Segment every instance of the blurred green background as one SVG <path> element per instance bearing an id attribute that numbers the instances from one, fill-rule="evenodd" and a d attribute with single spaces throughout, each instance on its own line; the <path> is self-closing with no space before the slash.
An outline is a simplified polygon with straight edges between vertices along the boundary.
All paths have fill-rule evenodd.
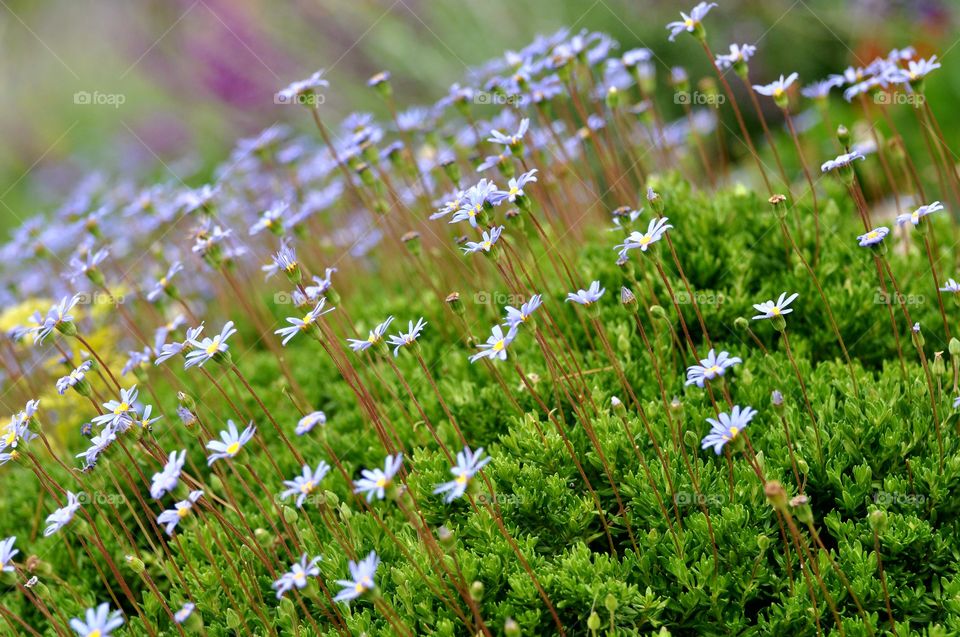
<path id="1" fill-rule="evenodd" d="M 355 109 L 379 111 L 381 106 L 364 81 L 375 72 L 389 68 L 401 103 L 431 103 L 471 66 L 563 26 L 607 31 L 628 48 L 645 45 L 655 51 L 660 77 L 667 77 L 666 64 L 687 66 L 694 81 L 710 69 L 692 37 L 668 43 L 664 24 L 693 2 L 631 0 L 0 0 L 0 136 L 0 228 L 53 206 L 85 174 L 100 169 L 108 175 L 199 183 L 237 140 L 279 121 L 306 128 L 310 121 L 297 109 L 274 104 L 275 90 L 324 67 L 332 84 L 323 107 L 333 118 Z M 730 42 L 756 43 L 759 49 L 750 71 L 758 81 L 797 70 L 804 84 L 855 63 L 864 64 L 893 47 L 916 45 L 922 55 L 939 54 L 946 66 L 934 79 L 936 92 L 956 98 L 960 91 L 956 20 L 960 5 L 950 0 L 901 1 L 889 0 L 726 0 L 706 18 L 709 38 L 715 52 L 724 51 Z M 958 123 L 949 106 L 940 108 L 948 132 Z"/>

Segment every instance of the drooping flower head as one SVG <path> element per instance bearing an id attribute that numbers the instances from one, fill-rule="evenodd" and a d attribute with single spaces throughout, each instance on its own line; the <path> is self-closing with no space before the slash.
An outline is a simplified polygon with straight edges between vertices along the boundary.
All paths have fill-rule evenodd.
<path id="1" fill-rule="evenodd" d="M 67 336 L 72 336 L 76 334 L 76 327 L 74 324 L 74 317 L 69 313 L 80 301 L 83 297 L 79 294 L 72 297 L 63 297 L 60 302 L 50 308 L 46 316 L 37 330 L 34 338 L 35 344 L 39 344 L 43 342 L 48 335 L 54 330 L 58 331 Z"/>
<path id="2" fill-rule="evenodd" d="M 896 221 L 898 225 L 903 225 L 907 223 L 917 226 L 922 218 L 935 212 L 945 209 L 940 201 L 935 201 L 930 204 L 922 205 L 911 213 L 903 214 L 897 216 Z"/>
<path id="3" fill-rule="evenodd" d="M 64 527 L 73 519 L 74 515 L 81 505 L 78 495 L 70 491 L 66 491 L 67 503 L 50 514 L 46 519 L 47 526 L 44 532 L 44 536 L 49 536 L 55 533 Z"/>
<path id="4" fill-rule="evenodd" d="M 280 494 L 283 499 L 296 495 L 296 507 L 301 508 L 305 500 L 318 488 L 320 483 L 329 471 L 331 467 L 325 462 L 321 460 L 315 468 L 312 468 L 308 465 L 303 465 L 301 474 L 292 480 L 286 480 L 282 483 L 288 488 Z"/>
<path id="5" fill-rule="evenodd" d="M 379 564 L 379 559 L 375 552 L 371 551 L 366 558 L 358 562 L 350 560 L 348 566 L 351 580 L 338 580 L 337 584 L 343 589 L 334 597 L 334 601 L 348 602 L 360 597 L 375 588 L 374 578 Z"/>
<path id="6" fill-rule="evenodd" d="M 286 346 L 289 341 L 295 336 L 300 333 L 310 331 L 319 336 L 320 332 L 317 323 L 317 319 L 327 313 L 332 312 L 335 308 L 324 309 L 326 298 L 321 298 L 316 306 L 305 314 L 303 318 L 293 317 L 289 317 L 285 320 L 291 325 L 275 330 L 275 334 L 283 336 L 282 345 Z"/>
<path id="7" fill-rule="evenodd" d="M 478 252 L 490 253 L 493 247 L 499 239 L 504 229 L 504 226 L 498 226 L 482 232 L 482 240 L 479 242 L 467 241 L 464 247 L 461 248 L 465 254 L 470 254 Z"/>
<path id="8" fill-rule="evenodd" d="M 492 205 L 490 198 L 496 190 L 496 184 L 484 178 L 465 192 L 460 204 L 460 208 L 456 211 L 449 223 L 455 223 L 466 220 L 474 228 L 479 227 L 479 222 L 485 214 L 485 209 Z"/>
<path id="9" fill-rule="evenodd" d="M 492 143 L 508 146 L 515 151 L 520 145 L 524 136 L 529 128 L 529 119 L 523 118 L 520 122 L 518 130 L 513 134 L 507 135 L 495 129 L 490 131 L 491 136 L 486 140 Z"/>
<path id="10" fill-rule="evenodd" d="M 542 304 L 542 298 L 540 294 L 535 294 L 518 309 L 512 306 L 505 306 L 506 313 L 505 324 L 509 329 L 515 329 L 529 320 L 532 315 Z"/>
<path id="11" fill-rule="evenodd" d="M 746 63 L 756 53 L 756 47 L 749 44 L 731 44 L 729 47 L 729 54 L 720 54 L 716 56 L 716 61 L 719 68 L 724 69 Z"/>
<path id="12" fill-rule="evenodd" d="M 509 179 L 507 190 L 497 190 L 490 195 L 489 199 L 490 203 L 496 206 L 506 201 L 511 203 L 520 202 L 525 196 L 524 188 L 528 183 L 537 181 L 536 174 L 539 171 L 535 168 L 522 174 L 518 177 Z"/>
<path id="13" fill-rule="evenodd" d="M 394 455 L 388 455 L 384 462 L 384 468 L 366 469 L 361 472 L 362 477 L 354 482 L 354 493 L 364 493 L 368 502 L 372 502 L 373 498 L 384 499 L 386 492 L 402 465 L 403 458 L 401 452 Z"/>
<path id="14" fill-rule="evenodd" d="M 682 20 L 668 23 L 666 27 L 670 32 L 668 39 L 671 42 L 675 40 L 676 36 L 683 32 L 694 33 L 699 29 L 702 31 L 702 27 L 701 22 L 710 10 L 718 5 L 715 3 L 700 2 L 691 10 L 690 14 L 680 12 Z"/>
<path id="15" fill-rule="evenodd" d="M 174 508 L 165 510 L 156 519 L 158 525 L 164 525 L 167 535 L 171 535 L 181 521 L 188 517 L 194 505 L 204 493 L 202 490 L 195 490 L 190 492 L 187 499 L 177 502 Z"/>
<path id="16" fill-rule="evenodd" d="M 794 72 L 785 78 L 782 74 L 778 80 L 766 85 L 754 85 L 753 87 L 759 94 L 772 97 L 779 102 L 786 97 L 786 92 L 798 77 L 798 73 Z"/>
<path id="17" fill-rule="evenodd" d="M 181 608 L 174 613 L 174 619 L 177 624 L 182 624 L 188 620 L 196 608 L 194 603 L 190 602 L 185 602 L 181 607 Z"/>
<path id="18" fill-rule="evenodd" d="M 209 359 L 218 362 L 229 360 L 227 339 L 237 332 L 232 321 L 227 321 L 220 333 L 212 337 L 206 337 L 199 341 L 195 337 L 188 338 L 186 342 L 194 348 L 186 354 L 185 369 L 198 365 L 203 366 Z"/>
<path id="19" fill-rule="evenodd" d="M 113 399 L 103 404 L 105 413 L 92 419 L 94 423 L 103 426 L 107 426 L 116 429 L 126 429 L 132 416 L 135 415 L 135 404 L 138 398 L 138 390 L 136 384 L 127 389 L 121 388 L 119 401 Z"/>
<path id="20" fill-rule="evenodd" d="M 858 242 L 861 247 L 870 247 L 881 243 L 889 232 L 889 228 L 881 226 L 873 229 L 857 237 Z"/>
<path id="21" fill-rule="evenodd" d="M 568 293 L 566 301 L 576 303 L 584 306 L 588 306 L 598 301 L 605 292 L 605 288 L 600 288 L 600 284 L 598 280 L 594 280 L 587 290 L 581 289 L 574 293 Z"/>
<path id="22" fill-rule="evenodd" d="M 314 412 L 307 414 L 300 419 L 295 429 L 295 433 L 300 436 L 310 432 L 317 424 L 325 425 L 327 420 L 325 413 L 322 411 L 314 411 Z"/>
<path id="23" fill-rule="evenodd" d="M 624 243 L 616 246 L 618 253 L 621 258 L 625 258 L 629 250 L 634 249 L 639 249 L 645 253 L 649 248 L 663 237 L 667 230 L 674 227 L 668 223 L 668 217 L 652 218 L 645 233 L 634 231 L 628 235 Z"/>
<path id="24" fill-rule="evenodd" d="M 952 278 L 949 278 L 944 285 L 944 287 L 939 288 L 941 292 L 947 292 L 956 294 L 960 294 L 960 285 L 957 281 Z"/>
<path id="25" fill-rule="evenodd" d="M 748 406 L 742 409 L 735 404 L 729 413 L 720 413 L 718 419 L 707 418 L 707 422 L 711 424 L 711 430 L 702 440 L 702 449 L 713 447 L 715 454 L 720 455 L 726 445 L 736 439 L 758 412 Z"/>
<path id="26" fill-rule="evenodd" d="M 458 453 L 456 459 L 457 464 L 449 471 L 455 476 L 454 480 L 439 485 L 434 489 L 433 494 L 444 494 L 444 501 L 448 503 L 463 496 L 472 478 L 487 464 L 493 459 L 488 456 L 484 457 L 484 451 L 482 447 L 473 452 L 466 445 L 463 450 Z"/>
<path id="27" fill-rule="evenodd" d="M 250 441 L 255 433 L 256 429 L 252 421 L 242 433 L 238 432 L 237 425 L 231 420 L 227 420 L 228 430 L 220 432 L 221 440 L 214 440 L 207 443 L 206 448 L 214 453 L 207 457 L 208 466 L 220 459 L 235 457 L 246 443 Z"/>
<path id="28" fill-rule="evenodd" d="M 500 325 L 496 325 L 491 329 L 491 334 L 486 343 L 478 345 L 480 351 L 470 357 L 470 362 L 472 363 L 483 358 L 502 360 L 506 360 L 507 356 L 507 349 L 516 337 L 517 330 L 511 327 L 505 336 Z"/>
<path id="29" fill-rule="evenodd" d="M 91 361 L 85 361 L 67 375 L 57 380 L 56 387 L 58 392 L 61 396 L 70 388 L 74 388 L 82 395 L 88 395 L 90 391 L 89 383 L 85 378 L 92 366 Z"/>
<path id="30" fill-rule="evenodd" d="M 854 160 L 858 159 L 862 160 L 866 159 L 863 153 L 857 150 L 853 150 L 852 152 L 839 155 L 839 156 L 832 160 L 828 160 L 821 165 L 821 171 L 824 173 L 833 171 L 839 168 L 845 168 L 851 166 Z"/>
<path id="31" fill-rule="evenodd" d="M 395 335 L 391 335 L 388 339 L 388 345 L 394 346 L 393 354 L 396 358 L 399 354 L 399 350 L 403 347 L 413 345 L 417 340 L 422 331 L 427 324 L 423 317 L 420 317 L 415 325 L 412 320 L 408 322 L 408 330 Z"/>
<path id="32" fill-rule="evenodd" d="M 153 499 L 161 499 L 166 493 L 174 490 L 179 482 L 180 475 L 186 459 L 186 450 L 174 451 L 169 454 L 168 459 L 162 471 L 156 473 L 152 476 L 150 492 Z"/>
<path id="33" fill-rule="evenodd" d="M 760 314 L 754 316 L 753 320 L 773 319 L 790 313 L 794 310 L 788 307 L 798 296 L 798 293 L 793 293 L 788 298 L 786 293 L 782 293 L 776 302 L 770 300 L 753 306 Z"/>
<path id="34" fill-rule="evenodd" d="M 357 352 L 364 351 L 376 345 L 378 345 L 384 341 L 383 337 L 393 320 L 394 316 L 388 316 L 388 318 L 369 332 L 368 338 L 364 340 L 356 339 L 347 339 L 352 349 Z"/>
<path id="35" fill-rule="evenodd" d="M 7 572 L 14 572 L 15 568 L 12 562 L 14 557 L 19 553 L 19 550 L 14 548 L 16 540 L 16 536 L 12 536 L 0 541 L 0 571 Z"/>
<path id="36" fill-rule="evenodd" d="M 109 637 L 118 628 L 124 624 L 124 620 L 120 611 L 110 611 L 110 603 L 103 603 L 95 608 L 87 608 L 84 619 L 74 618 L 70 620 L 70 627 L 81 637 Z"/>
<path id="37" fill-rule="evenodd" d="M 688 367 L 686 385 L 690 385 L 695 384 L 699 387 L 704 388 L 706 381 L 711 380 L 719 376 L 723 376 L 726 370 L 742 362 L 739 357 L 730 356 L 728 352 L 723 351 L 718 355 L 711 347 L 706 358 L 699 360 L 700 364 Z"/>
<path id="38" fill-rule="evenodd" d="M 310 577 L 315 577 L 320 575 L 320 570 L 317 565 L 322 558 L 318 556 L 308 560 L 307 554 L 303 553 L 299 561 L 294 563 L 289 571 L 281 575 L 272 585 L 276 592 L 277 599 L 282 598 L 285 593 L 294 588 L 303 589 L 308 583 Z"/>
<path id="39" fill-rule="evenodd" d="M 318 100 L 312 99 L 319 89 L 329 86 L 329 82 L 323 78 L 324 70 L 322 69 L 312 74 L 309 78 L 293 82 L 276 93 L 275 100 L 278 104 L 295 104 L 300 103 L 309 106 L 314 106 Z"/>

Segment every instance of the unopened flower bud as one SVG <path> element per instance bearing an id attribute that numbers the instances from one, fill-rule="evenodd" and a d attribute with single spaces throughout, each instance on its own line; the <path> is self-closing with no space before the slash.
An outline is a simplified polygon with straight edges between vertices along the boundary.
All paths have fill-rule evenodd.
<path id="1" fill-rule="evenodd" d="M 456 538 L 453 532 L 447 526 L 440 526 L 437 532 L 439 543 L 444 549 L 448 553 L 454 549 L 456 544 Z"/>
<path id="2" fill-rule="evenodd" d="M 785 489 L 781 483 L 777 481 L 768 481 L 765 486 L 765 494 L 769 503 L 778 511 L 785 512 L 788 504 Z"/>
<path id="3" fill-rule="evenodd" d="M 471 599 L 476 602 L 481 602 L 483 598 L 484 592 L 484 586 L 482 582 L 478 581 L 474 581 L 471 585 L 469 592 Z"/>
<path id="4" fill-rule="evenodd" d="M 658 193 L 654 191 L 652 187 L 648 187 L 647 192 L 647 199 L 651 206 L 658 215 L 662 214 L 664 211 L 664 204 L 662 198 Z"/>
<path id="5" fill-rule="evenodd" d="M 770 197 L 768 201 L 773 207 L 774 213 L 778 219 L 784 219 L 787 215 L 786 196 L 782 194 L 775 194 Z"/>
<path id="6" fill-rule="evenodd" d="M 134 555 L 126 555 L 124 559 L 132 571 L 138 575 L 143 573 L 145 569 L 144 561 Z"/>
<path id="7" fill-rule="evenodd" d="M 453 312 L 459 316 L 464 316 L 464 308 L 458 292 L 452 292 L 446 297 L 445 301 L 449 306 Z"/>
<path id="8" fill-rule="evenodd" d="M 960 354 L 960 341 L 955 336 L 949 340 L 948 348 L 951 358 L 957 358 Z"/>
<path id="9" fill-rule="evenodd" d="M 618 90 L 615 86 L 611 86 L 608 90 L 606 96 L 606 104 L 611 110 L 615 110 L 619 104 L 620 95 Z"/>
<path id="10" fill-rule="evenodd" d="M 849 148 L 851 138 L 850 137 L 849 130 L 842 124 L 837 127 L 837 138 L 840 144 L 845 150 Z"/>
<path id="11" fill-rule="evenodd" d="M 879 535 L 883 533 L 886 530 L 888 522 L 887 512 L 880 510 L 873 510 L 868 516 L 868 521 L 873 531 Z"/>
<path id="12" fill-rule="evenodd" d="M 611 613 L 613 613 L 617 610 L 618 606 L 618 601 L 613 594 L 608 594 L 604 601 L 605 608 Z"/>
<path id="13" fill-rule="evenodd" d="M 934 353 L 934 358 L 931 365 L 931 370 L 932 374 L 937 375 L 941 375 L 945 374 L 946 370 L 945 365 L 943 358 L 943 352 L 939 351 Z"/>
<path id="14" fill-rule="evenodd" d="M 592 611 L 589 617 L 587 624 L 588 628 L 592 631 L 596 631 L 600 629 L 601 625 L 601 620 L 599 615 L 596 611 Z"/>
<path id="15" fill-rule="evenodd" d="M 415 231 L 411 231 L 406 233 L 401 237 L 401 241 L 405 244 L 408 250 L 415 256 L 420 256 L 421 252 L 421 242 L 420 233 Z"/>
<path id="16" fill-rule="evenodd" d="M 630 289 L 626 287 L 622 287 L 621 290 L 620 300 L 622 305 L 633 313 L 638 312 L 638 302 L 636 297 Z"/>
<path id="17" fill-rule="evenodd" d="M 801 494 L 791 499 L 789 503 L 796 517 L 803 523 L 808 525 L 813 524 L 813 516 L 808 497 Z"/>
<path id="18" fill-rule="evenodd" d="M 505 621 L 504 626 L 504 635 L 507 637 L 521 637 L 521 630 L 519 624 L 513 619 L 508 617 Z"/>

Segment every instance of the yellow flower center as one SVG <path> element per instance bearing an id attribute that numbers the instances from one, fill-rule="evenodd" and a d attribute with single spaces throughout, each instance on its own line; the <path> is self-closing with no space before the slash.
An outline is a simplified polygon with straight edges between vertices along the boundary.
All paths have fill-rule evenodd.
<path id="1" fill-rule="evenodd" d="M 116 407 L 113 411 L 114 414 L 117 415 L 124 413 L 130 409 L 130 405 L 124 401 Z"/>
<path id="2" fill-rule="evenodd" d="M 512 186 L 509 190 L 509 196 L 514 197 L 520 194 L 520 189 L 516 186 Z"/>
<path id="3" fill-rule="evenodd" d="M 775 316 L 781 316 L 781 310 L 778 306 L 774 306 L 771 310 L 772 315 Z"/>
<path id="4" fill-rule="evenodd" d="M 297 581 L 303 581 L 305 578 L 305 573 L 302 571 L 298 571 L 293 575 L 293 579 Z"/>
<path id="5" fill-rule="evenodd" d="M 785 93 L 784 92 L 783 88 L 779 87 L 778 87 L 774 89 L 774 97 L 781 97 Z"/>
<path id="6" fill-rule="evenodd" d="M 491 349 L 496 352 L 498 352 L 504 350 L 505 346 L 504 339 L 501 339 L 494 343 Z"/>
<path id="7" fill-rule="evenodd" d="M 647 245 L 652 241 L 652 237 L 649 235 L 645 235 L 639 240 L 640 245 Z"/>
<path id="8" fill-rule="evenodd" d="M 96 629 L 89 633 L 88 633 L 87 637 L 102 637 L 102 632 L 98 629 Z"/>
<path id="9" fill-rule="evenodd" d="M 181 507 L 177 509 L 177 514 L 180 519 L 186 518 L 188 515 L 190 511 L 190 507 Z"/>
<path id="10" fill-rule="evenodd" d="M 6 446 L 12 446 L 16 438 L 16 429 L 11 429 L 9 433 L 6 436 L 4 440 Z"/>
<path id="11" fill-rule="evenodd" d="M 205 351 L 207 355 L 212 356 L 219 351 L 220 341 L 219 336 L 211 340 L 211 344 L 207 347 Z"/>
<path id="12" fill-rule="evenodd" d="M 867 233 L 866 237 L 869 239 L 873 239 L 878 238 L 879 234 L 878 232 L 874 230 Z"/>
<path id="13" fill-rule="evenodd" d="M 302 494 L 308 494 L 313 491 L 315 487 L 315 483 L 311 480 L 306 482 L 301 485 L 300 490 Z"/>
<path id="14" fill-rule="evenodd" d="M 693 29 L 695 25 L 695 24 L 692 18 L 686 18 L 683 23 L 687 29 Z"/>
<path id="15" fill-rule="evenodd" d="M 456 478 L 455 482 L 462 485 L 467 483 L 468 478 L 466 474 L 461 474 Z"/>
<path id="16" fill-rule="evenodd" d="M 226 449 L 226 453 L 231 456 L 233 456 L 237 454 L 241 446 L 239 442 L 232 442 Z"/>
<path id="17" fill-rule="evenodd" d="M 366 588 L 362 582 L 357 582 L 355 585 L 355 591 L 358 593 L 363 593 L 366 589 Z"/>
<path id="18" fill-rule="evenodd" d="M 731 440 L 736 438 L 739 432 L 739 428 L 735 427 L 731 427 L 729 431 L 730 431 L 730 438 Z"/>
<path id="19" fill-rule="evenodd" d="M 167 277 L 164 277 L 160 279 L 159 283 L 161 287 L 167 287 L 169 282 L 168 281 Z"/>
<path id="20" fill-rule="evenodd" d="M 387 486 L 388 482 L 385 477 L 381 477 L 376 480 L 375 485 L 379 488 L 383 488 Z"/>
<path id="21" fill-rule="evenodd" d="M 721 369 L 718 365 L 714 365 L 706 370 L 706 371 L 714 374 L 719 373 Z"/>

